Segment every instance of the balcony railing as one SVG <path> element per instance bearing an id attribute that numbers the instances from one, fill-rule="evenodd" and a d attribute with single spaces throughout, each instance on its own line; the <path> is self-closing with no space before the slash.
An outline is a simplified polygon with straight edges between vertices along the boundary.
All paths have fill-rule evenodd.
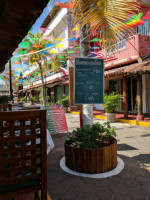
<path id="1" fill-rule="evenodd" d="M 138 35 L 138 34 L 131 37 L 130 36 L 128 40 L 122 40 L 121 42 L 117 42 L 113 51 L 111 50 L 110 50 L 106 53 L 108 53 L 106 60 L 105 58 L 105 69 L 108 69 L 114 66 L 119 66 L 119 65 L 132 63 L 138 60 L 140 57 L 141 55 L 142 59 L 143 59 L 150 56 L 150 36 L 142 35 Z M 104 56 L 104 50 L 102 50 L 98 53 L 102 53 Z"/>

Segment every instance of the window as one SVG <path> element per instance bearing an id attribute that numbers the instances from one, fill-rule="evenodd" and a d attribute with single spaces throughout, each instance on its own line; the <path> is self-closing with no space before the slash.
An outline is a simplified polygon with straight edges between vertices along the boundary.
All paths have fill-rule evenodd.
<path id="1" fill-rule="evenodd" d="M 144 22 L 146 23 L 143 25 L 138 26 L 137 29 L 137 33 L 140 34 L 149 36 L 150 35 L 149 32 L 149 26 L 150 20 L 145 20 Z"/>

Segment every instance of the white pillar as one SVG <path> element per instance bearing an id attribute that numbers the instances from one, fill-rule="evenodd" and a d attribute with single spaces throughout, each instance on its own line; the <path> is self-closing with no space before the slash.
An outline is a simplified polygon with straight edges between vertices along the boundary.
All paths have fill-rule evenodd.
<path id="1" fill-rule="evenodd" d="M 89 104 L 84 104 L 83 107 L 83 126 L 88 125 L 88 124 L 91 125 L 93 124 L 93 105 Z"/>

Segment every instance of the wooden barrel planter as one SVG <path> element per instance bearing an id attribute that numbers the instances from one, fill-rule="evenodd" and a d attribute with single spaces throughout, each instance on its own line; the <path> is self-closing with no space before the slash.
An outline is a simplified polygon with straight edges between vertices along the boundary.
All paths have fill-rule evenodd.
<path id="1" fill-rule="evenodd" d="M 117 167 L 117 141 L 115 140 L 116 141 L 112 144 L 108 146 L 97 149 L 88 149 L 71 147 L 65 143 L 65 158 L 66 166 L 72 170 L 79 172 L 93 174 L 98 173 L 102 173 L 107 172 Z"/>

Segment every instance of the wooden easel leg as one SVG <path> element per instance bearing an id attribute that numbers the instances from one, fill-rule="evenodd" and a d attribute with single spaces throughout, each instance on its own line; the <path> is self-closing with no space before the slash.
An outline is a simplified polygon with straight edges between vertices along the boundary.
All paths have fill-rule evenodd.
<path id="1" fill-rule="evenodd" d="M 83 127 L 83 111 L 82 106 L 79 106 L 79 111 L 80 123 L 80 128 Z"/>
<path id="2" fill-rule="evenodd" d="M 34 199 L 36 200 L 40 200 L 38 193 L 39 192 L 35 192 L 34 195 Z"/>

